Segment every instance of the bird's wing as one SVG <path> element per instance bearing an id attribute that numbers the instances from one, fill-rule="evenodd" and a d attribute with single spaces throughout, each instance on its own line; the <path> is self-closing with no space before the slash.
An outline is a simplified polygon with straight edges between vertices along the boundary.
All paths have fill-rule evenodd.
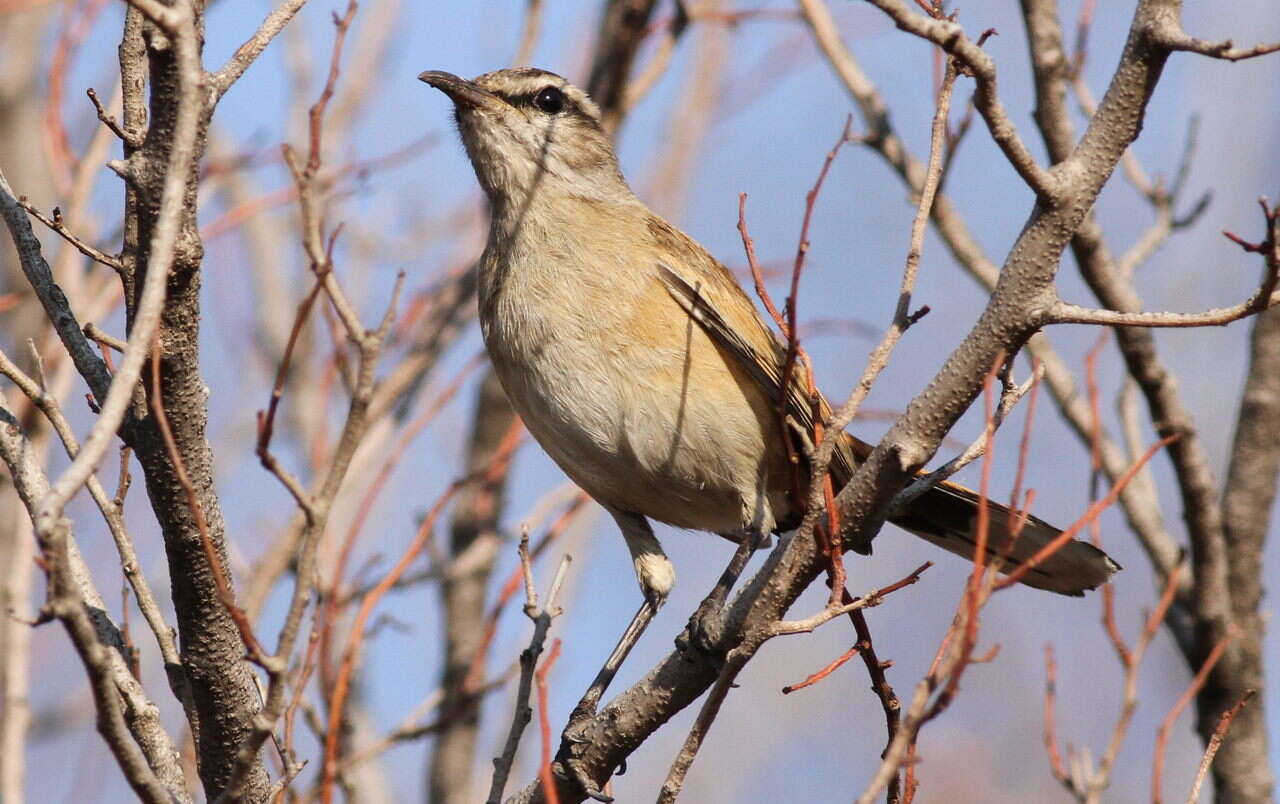
<path id="1" fill-rule="evenodd" d="M 739 287 L 737 294 L 724 291 L 724 282 L 734 282 L 727 272 L 724 281 L 695 285 L 666 265 L 659 263 L 659 273 L 672 296 L 718 345 L 744 366 L 750 376 L 776 401 L 780 396 L 785 348 L 765 325 Z M 943 480 L 892 520 L 896 525 L 961 557 L 973 559 L 979 494 L 959 484 Z M 1023 579 L 1023 584 L 1075 597 L 1106 582 L 1120 566 L 1095 546 L 1074 539 L 1037 564 Z M 1007 572 L 1028 561 L 1062 532 L 1057 528 L 1033 516 L 1027 516 L 1020 530 L 1014 526 L 1019 516 L 1001 504 L 987 500 L 989 513 L 987 555 L 989 562 L 1003 562 Z M 850 479 L 853 465 L 866 457 L 872 447 L 844 432 L 831 464 L 832 479 L 838 490 Z M 798 379 L 791 381 L 786 400 L 788 416 L 811 432 L 814 412 Z M 754 318 L 732 327 L 723 310 L 746 305 Z M 828 405 L 819 393 L 819 415 L 825 420 L 832 414 Z M 743 334 L 763 330 L 768 339 Z M 853 547 L 860 552 L 870 552 L 870 545 Z M 739 309 L 737 319 L 747 319 L 746 314 Z"/>
<path id="2" fill-rule="evenodd" d="M 786 348 L 764 322 L 749 299 L 725 268 L 707 256 L 712 267 L 704 267 L 692 281 L 664 262 L 658 262 L 659 274 L 670 295 L 708 334 L 716 344 L 730 354 L 777 406 L 783 397 L 781 390 L 785 368 Z M 812 432 L 815 413 L 801 379 L 801 368 L 795 364 L 785 397 L 786 415 L 805 431 Z M 842 487 L 851 476 L 854 462 L 864 456 L 869 446 L 847 434 L 842 434 L 841 445 L 833 456 L 831 471 L 837 488 Z M 824 420 L 832 414 L 824 397 L 818 393 L 818 415 Z"/>

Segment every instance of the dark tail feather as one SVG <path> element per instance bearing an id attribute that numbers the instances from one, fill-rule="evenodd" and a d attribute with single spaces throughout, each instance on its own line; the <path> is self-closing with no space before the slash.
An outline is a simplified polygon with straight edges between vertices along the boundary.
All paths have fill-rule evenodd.
<path id="1" fill-rule="evenodd" d="M 974 556 L 978 495 L 969 489 L 950 483 L 943 483 L 927 492 L 914 502 L 906 514 L 891 521 L 895 524 L 948 551 L 970 560 Z M 1073 539 L 1029 571 L 1020 581 L 1025 585 L 1066 595 L 1077 596 L 1104 583 L 1121 567 L 1105 553 L 1088 542 Z M 1004 562 L 1008 572 L 1027 561 L 1062 532 L 1034 516 L 1029 518 Z M 989 521 L 987 545 L 987 560 L 994 562 L 1007 550 L 1014 516 L 1007 507 L 988 501 Z"/>

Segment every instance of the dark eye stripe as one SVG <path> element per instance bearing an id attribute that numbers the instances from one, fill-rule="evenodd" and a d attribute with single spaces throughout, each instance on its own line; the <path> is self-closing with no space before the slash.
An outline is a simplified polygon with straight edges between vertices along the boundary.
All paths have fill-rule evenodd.
<path id="1" fill-rule="evenodd" d="M 599 122 L 590 114 L 581 108 L 574 98 L 562 91 L 563 107 L 557 116 L 562 117 L 570 117 L 595 127 L 599 127 Z M 535 109 L 534 100 L 546 87 L 544 86 L 527 92 L 517 93 L 494 91 L 494 93 L 513 106 L 522 108 Z"/>
<path id="2" fill-rule="evenodd" d="M 535 99 L 542 90 L 541 88 L 532 92 L 524 93 L 513 95 L 499 93 L 499 96 L 514 106 L 529 107 L 533 106 Z M 564 102 L 564 106 L 565 110 L 572 110 L 577 109 L 576 104 L 566 95 L 562 95 Z"/>

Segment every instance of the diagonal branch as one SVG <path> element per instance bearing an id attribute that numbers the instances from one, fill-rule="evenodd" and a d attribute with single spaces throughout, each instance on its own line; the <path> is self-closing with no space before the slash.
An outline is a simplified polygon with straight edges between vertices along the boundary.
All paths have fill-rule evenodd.
<path id="1" fill-rule="evenodd" d="M 43 256 L 40 243 L 36 237 L 19 198 L 15 194 L 0 171 L 0 213 L 4 218 L 14 242 L 23 272 L 44 309 L 45 313 L 71 357 L 77 370 L 88 384 L 99 404 L 106 398 L 112 377 L 105 363 L 81 331 L 66 297 L 55 281 L 49 265 Z"/>
<path id="2" fill-rule="evenodd" d="M 992 137 L 1013 167 L 1040 199 L 1056 200 L 1062 188 L 1053 174 L 1041 167 L 1020 137 L 998 94 L 995 62 L 977 43 L 967 37 L 960 25 L 951 20 L 931 17 L 912 12 L 902 0 L 869 0 L 893 20 L 899 29 L 932 42 L 963 64 L 975 77 L 977 85 L 973 100 L 975 107 L 983 117 Z"/>
<path id="3" fill-rule="evenodd" d="M 210 107 L 217 103 L 226 92 L 261 54 L 274 38 L 279 34 L 306 2 L 306 0 L 283 0 L 263 21 L 255 33 L 235 51 L 224 66 L 208 76 L 209 95 L 208 102 Z"/>

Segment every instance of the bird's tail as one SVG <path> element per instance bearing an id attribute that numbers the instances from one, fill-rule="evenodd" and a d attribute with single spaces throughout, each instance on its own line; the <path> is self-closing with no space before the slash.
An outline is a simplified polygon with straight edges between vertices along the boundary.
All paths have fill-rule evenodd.
<path id="1" fill-rule="evenodd" d="M 957 484 L 943 482 L 917 498 L 905 513 L 890 520 L 894 524 L 956 555 L 972 560 L 975 552 L 978 505 L 978 493 Z M 1105 583 L 1121 567 L 1104 552 L 1091 544 L 1078 540 L 1071 540 L 1034 566 L 1020 579 L 1022 584 L 1066 595 L 1078 596 Z M 1001 562 L 1005 572 L 1013 572 L 1061 534 L 1061 530 L 1033 516 L 1029 516 L 1017 537 L 1010 539 L 1018 516 L 1006 507 L 989 500 L 987 504 L 989 513 L 986 546 L 987 560 L 993 564 Z M 853 466 L 864 458 L 871 448 L 846 433 L 846 450 L 833 465 L 833 479 L 840 487 L 846 482 Z"/>
<path id="2" fill-rule="evenodd" d="M 904 515 L 890 521 L 931 543 L 970 560 L 974 558 L 978 505 L 978 495 L 965 487 L 943 482 L 915 500 Z M 1107 582 L 1121 567 L 1104 552 L 1090 543 L 1072 539 L 1031 568 L 1021 579 L 1022 584 L 1066 595 L 1078 596 Z M 1003 505 L 988 501 L 987 560 L 992 563 L 1003 561 L 1004 572 L 1010 572 L 1027 562 L 1061 533 L 1059 529 L 1033 516 L 1029 516 L 1017 537 L 1010 540 L 1018 515 Z"/>

